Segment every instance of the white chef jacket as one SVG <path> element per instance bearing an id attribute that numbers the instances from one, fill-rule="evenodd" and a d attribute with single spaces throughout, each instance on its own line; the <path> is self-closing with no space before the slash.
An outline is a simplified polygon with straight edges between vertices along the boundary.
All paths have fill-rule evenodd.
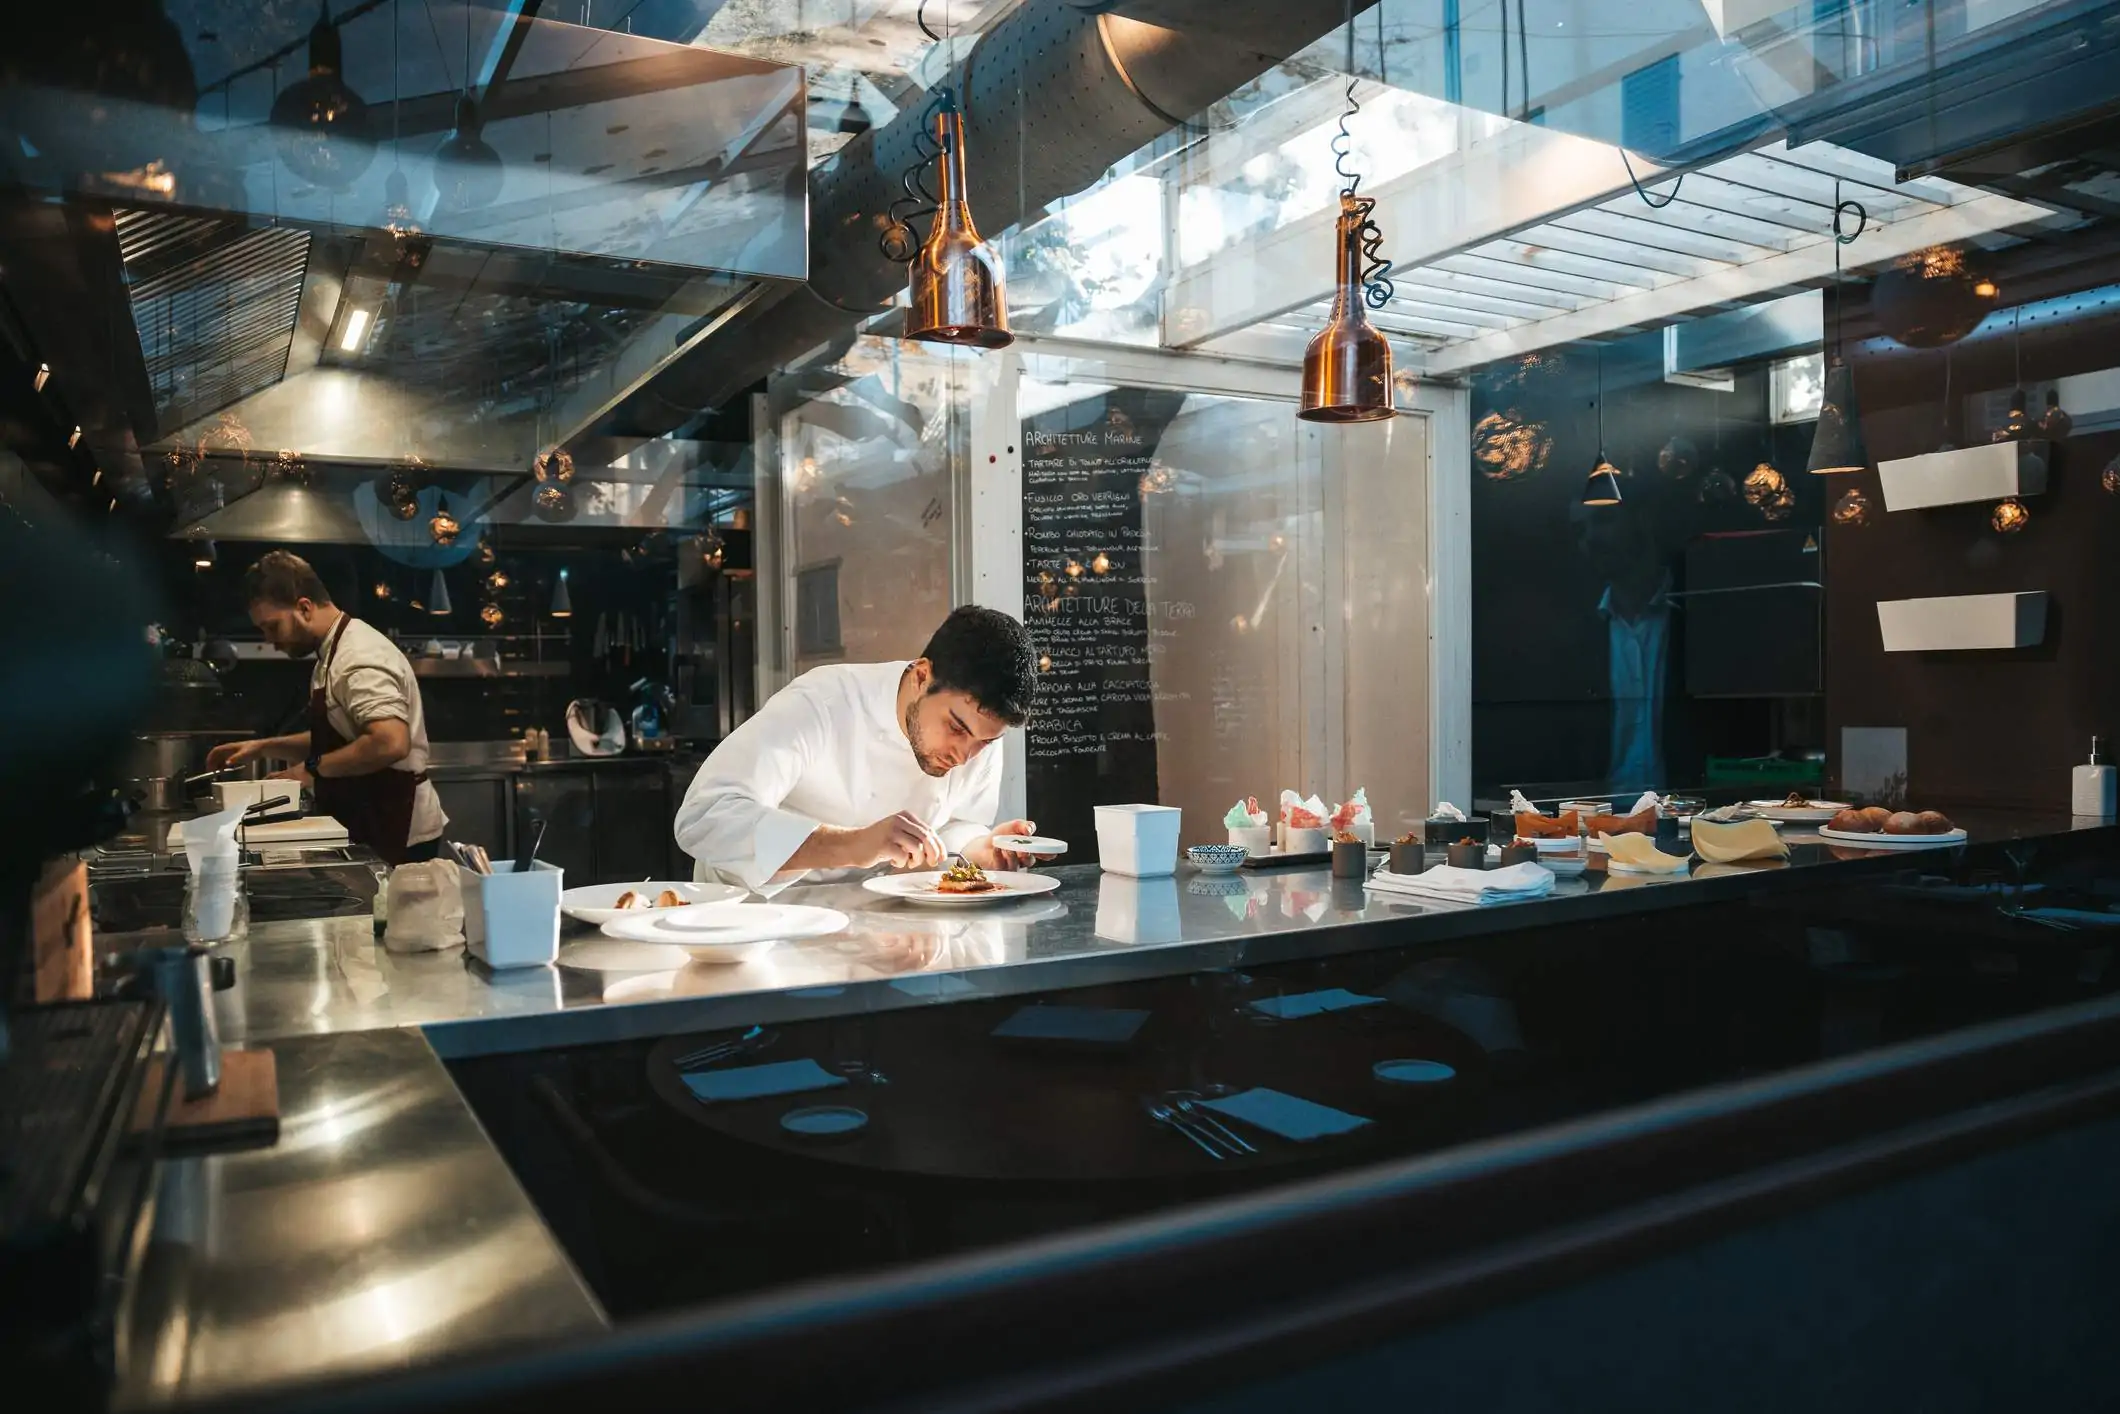
<path id="1" fill-rule="evenodd" d="M 416 773 L 427 770 L 430 750 L 420 692 L 411 663 L 389 638 L 363 621 L 348 620 L 330 653 L 328 678 L 321 649 L 312 670 L 312 689 L 323 689 L 328 717 L 334 732 L 349 741 L 358 739 L 367 723 L 394 718 L 407 724 L 409 753 L 387 769 Z M 407 843 L 416 845 L 440 838 L 448 821 L 433 783 L 424 780 L 416 785 Z"/>
<path id="2" fill-rule="evenodd" d="M 802 873 L 776 878 L 789 858 L 817 827 L 858 828 L 905 810 L 934 828 L 947 851 L 959 851 L 990 832 L 1000 805 L 1002 755 L 997 744 L 938 778 L 920 768 L 896 712 L 897 693 L 906 661 L 817 667 L 784 687 L 719 745 L 699 769 L 676 816 L 676 842 L 697 860 L 696 877 L 726 879 L 767 894 L 807 877 Z M 855 877 L 864 871 L 815 871 L 815 879 Z"/>

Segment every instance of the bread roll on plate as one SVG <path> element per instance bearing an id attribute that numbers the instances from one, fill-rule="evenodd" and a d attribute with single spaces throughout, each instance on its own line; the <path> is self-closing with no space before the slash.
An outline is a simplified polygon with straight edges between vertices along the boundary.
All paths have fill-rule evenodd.
<path id="1" fill-rule="evenodd" d="M 1890 815 L 1883 825 L 1883 833 L 1895 835 L 1913 835 L 1923 833 L 1920 816 L 1912 812 L 1900 811 Z"/>
<path id="2" fill-rule="evenodd" d="M 1866 810 L 1851 808 L 1840 811 L 1832 818 L 1827 827 L 1837 832 L 1854 833 L 1873 833 L 1879 829 L 1879 823 L 1872 820 Z"/>

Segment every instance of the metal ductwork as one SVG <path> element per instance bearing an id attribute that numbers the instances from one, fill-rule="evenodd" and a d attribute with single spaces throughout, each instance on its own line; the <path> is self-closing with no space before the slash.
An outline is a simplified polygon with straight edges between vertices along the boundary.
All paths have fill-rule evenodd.
<path id="1" fill-rule="evenodd" d="M 1158 23 L 1128 17 L 1131 0 L 1029 0 L 980 37 L 955 77 L 965 101 L 970 202 L 983 230 L 1002 231 L 1030 212 L 1085 189 L 1115 163 L 1335 29 L 1346 18 L 1343 2 L 1325 0 L 1139 0 Z M 906 282 L 905 267 L 887 259 L 877 246 L 903 171 L 914 162 L 924 109 L 910 107 L 886 125 L 862 135 L 811 176 L 810 282 L 776 301 L 759 303 L 616 410 L 603 426 L 627 440 L 657 436 L 674 429 L 820 344 L 846 336 L 858 321 L 885 308 Z"/>

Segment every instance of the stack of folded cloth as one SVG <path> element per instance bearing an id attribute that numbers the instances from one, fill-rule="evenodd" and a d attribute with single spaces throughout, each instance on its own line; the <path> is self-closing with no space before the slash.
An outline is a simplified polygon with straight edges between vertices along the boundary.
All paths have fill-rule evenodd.
<path id="1" fill-rule="evenodd" d="M 1481 870 L 1439 865 L 1411 877 L 1380 870 L 1371 876 L 1366 886 L 1367 890 L 1419 898 L 1482 905 L 1531 900 L 1552 894 L 1556 875 L 1535 863 L 1523 863 L 1500 869 Z"/>

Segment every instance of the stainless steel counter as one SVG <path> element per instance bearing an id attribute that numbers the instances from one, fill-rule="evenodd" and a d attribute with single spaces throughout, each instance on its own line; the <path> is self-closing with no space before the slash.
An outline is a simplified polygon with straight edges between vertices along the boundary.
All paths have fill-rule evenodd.
<path id="1" fill-rule="evenodd" d="M 265 1150 L 167 1161 L 160 1179 L 146 1253 L 124 1317 L 116 1408 L 139 1408 L 210 1399 L 338 1373 L 386 1369 L 601 1327 L 603 1314 L 417 1030 L 386 1029 L 285 1039 L 275 1045 L 284 1123 L 278 1145 Z"/>
<path id="2" fill-rule="evenodd" d="M 1058 869 L 1062 887 L 1039 899 L 988 908 L 939 910 L 897 903 L 848 885 L 791 889 L 781 899 L 840 908 L 851 922 L 839 935 L 783 944 L 741 967 L 697 965 L 676 950 L 614 942 L 589 929 L 569 929 L 558 965 L 493 974 L 457 951 L 399 956 L 378 945 L 368 913 L 258 923 L 233 947 L 238 985 L 215 999 L 226 1040 L 271 1045 L 279 1055 L 286 1131 L 275 1149 L 169 1165 L 147 1268 L 135 1295 L 121 1396 L 131 1408 L 310 1377 L 382 1369 L 599 1322 L 597 1307 L 452 1085 L 441 1059 L 666 1035 L 740 1024 L 861 1013 L 1452 940 L 1824 886 L 1917 888 L 1916 875 L 1962 867 L 1955 852 L 1842 858 L 1816 843 L 1797 846 L 1791 867 L 1655 880 L 1583 877 L 1536 903 L 1477 908 L 1365 894 L 1360 884 L 1309 870 L 1135 881 L 1081 866 Z M 2069 832 L 2067 817 L 2028 817 L 1973 826 L 1976 844 L 2014 839 L 2012 861 Z M 317 891 L 346 894 L 317 870 Z"/>

